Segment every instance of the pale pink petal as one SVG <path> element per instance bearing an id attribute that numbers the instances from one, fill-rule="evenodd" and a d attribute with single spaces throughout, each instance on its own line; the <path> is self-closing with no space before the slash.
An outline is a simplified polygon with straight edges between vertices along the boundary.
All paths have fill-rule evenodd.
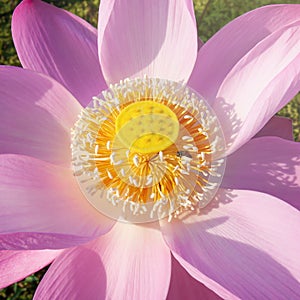
<path id="1" fill-rule="evenodd" d="M 194 70 L 189 81 L 189 85 L 198 91 L 198 92 L 212 103 L 215 99 L 218 91 L 224 79 L 230 71 L 239 61 L 243 57 L 256 45 L 274 32 L 288 25 L 300 20 L 300 5 L 271 5 L 262 7 L 249 12 L 233 20 L 225 26 L 210 39 L 206 42 L 204 47 L 202 47 L 198 54 Z"/>
<path id="2" fill-rule="evenodd" d="M 85 242 L 107 232 L 113 224 L 113 221 L 103 216 L 92 207 L 82 194 L 76 181 L 70 169 L 60 167 L 49 164 L 33 158 L 17 155 L 0 155 L 0 188 L 1 192 L 0 205 L 0 234 L 7 234 L 23 232 L 34 233 L 49 233 L 51 238 L 51 234 L 55 233 L 57 234 L 74 235 L 75 237 L 86 237 Z M 10 235 L 9 244 L 9 249 L 12 249 L 14 240 L 16 249 L 23 248 L 24 246 L 18 235 Z M 43 242 L 34 248 L 43 247 Z M 52 246 L 59 248 L 61 244 Z M 67 238 L 65 243 L 68 243 Z"/>
<path id="3" fill-rule="evenodd" d="M 225 101 L 226 105 L 231 106 L 234 113 L 232 121 L 223 111 L 225 106 L 216 104 L 214 108 L 222 124 L 224 124 L 223 128 L 228 144 L 232 144 L 228 152 L 231 153 L 245 143 L 263 127 L 271 117 L 293 98 L 298 92 L 300 88 L 300 21 L 297 26 L 292 25 L 271 35 L 258 45 L 235 66 L 227 76 L 223 82 L 216 97 Z M 237 127 L 235 129 L 231 123 Z"/>
<path id="4" fill-rule="evenodd" d="M 106 86 L 100 67 L 98 58 L 97 41 L 97 30 L 85 21 L 69 12 L 55 7 L 39 0 L 24 0 L 14 11 L 12 22 L 12 32 L 15 46 L 19 57 L 23 67 L 47 74 L 54 78 L 70 90 L 73 94 L 81 103 L 84 106 L 90 102 L 93 96 L 98 95 Z"/>
<path id="5" fill-rule="evenodd" d="M 222 186 L 228 188 L 252 190 L 258 191 L 273 195 L 287 202 L 300 210 L 300 143 L 289 141 L 276 137 L 262 137 L 251 140 L 234 153 L 227 158 L 225 175 L 223 176 Z"/>
<path id="6" fill-rule="evenodd" d="M 129 299 L 134 300 L 161 299 L 165 299 L 168 291 L 171 269 L 171 259 L 170 252 L 163 240 L 160 231 L 153 226 L 139 226 L 122 223 L 116 223 L 112 230 L 107 234 L 94 241 L 74 249 L 68 250 L 53 263 L 44 277 L 35 294 L 35 299 L 102 299 Z"/>
<path id="7" fill-rule="evenodd" d="M 267 136 L 275 136 L 280 137 L 284 139 L 293 141 L 294 140 L 293 133 L 293 127 L 292 120 L 288 118 L 279 116 L 275 116 L 270 119 L 270 120 L 254 137 L 254 138 L 258 137 Z"/>
<path id="8" fill-rule="evenodd" d="M 66 89 L 54 80 L 44 75 L 39 74 L 35 72 L 16 67 L 0 66 L 0 103 L 1 107 L 0 114 L 0 153 L 8 153 L 23 154 L 35 157 L 55 164 L 70 165 L 71 161 L 70 140 L 70 129 L 76 120 L 81 108 L 80 104 L 76 100 Z"/>
<path id="9" fill-rule="evenodd" d="M 232 152 L 256 134 L 278 110 L 284 106 L 300 90 L 300 5 L 271 6 L 253 11 L 230 23 L 200 49 L 196 66 L 189 84 L 193 87 L 209 101 L 218 116 L 223 128 L 227 143 L 229 147 L 228 153 Z"/>
<path id="10" fill-rule="evenodd" d="M 99 255 L 96 251 L 87 245 L 70 249 L 63 252 L 52 264 L 44 276 L 36 291 L 33 299 L 38 300 L 42 299 L 45 300 L 59 299 L 98 300 L 106 299 L 106 285 L 107 281 L 103 264 Z M 122 280 L 126 281 L 126 277 Z"/>
<path id="11" fill-rule="evenodd" d="M 0 251 L 0 289 L 5 287 L 18 281 L 41 269 L 52 262 L 61 252 L 60 250 L 41 250 L 39 251 Z"/>
<path id="12" fill-rule="evenodd" d="M 86 235 L 82 236 L 71 234 L 66 234 L 43 232 L 17 232 L 15 233 L 10 233 L 6 234 L 0 233 L 0 250 L 30 250 L 53 249 L 61 249 L 73 247 L 88 242 L 95 237 Z"/>
<path id="13" fill-rule="evenodd" d="M 177 260 L 172 257 L 172 269 L 170 285 L 167 300 L 180 300 L 184 299 L 191 300 L 197 300 L 201 299 L 206 300 L 218 300 L 222 299 L 212 291 L 206 287 L 201 283 L 188 274 L 188 272 L 179 264 Z"/>
<path id="14" fill-rule="evenodd" d="M 197 55 L 197 33 L 192 2 L 191 0 L 178 1 L 142 0 L 119 1 L 113 0 L 103 0 L 100 5 L 98 26 L 99 30 L 98 39 L 100 61 L 105 79 L 109 83 L 115 83 L 126 78 L 143 77 L 144 75 L 177 81 L 187 81 L 192 71 Z"/>
<path id="15" fill-rule="evenodd" d="M 299 260 L 300 246 L 299 240 L 300 228 L 300 213 L 296 209 L 272 196 L 258 192 L 233 190 L 221 190 L 217 198 L 219 203 L 217 208 L 212 207 L 205 209 L 201 215 L 192 215 L 180 220 L 175 220 L 171 223 L 166 222 L 163 228 L 164 237 L 175 257 L 186 270 L 195 278 L 211 289 L 221 297 L 227 299 L 298 299 L 300 295 L 300 264 Z"/>

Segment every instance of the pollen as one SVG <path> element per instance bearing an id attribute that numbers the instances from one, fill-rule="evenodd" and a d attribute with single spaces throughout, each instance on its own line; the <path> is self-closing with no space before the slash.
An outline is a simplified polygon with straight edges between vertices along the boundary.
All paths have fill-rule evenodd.
<path id="1" fill-rule="evenodd" d="M 141 78 L 131 80 L 127 79 L 111 86 L 93 99 L 81 113 L 71 132 L 72 138 L 71 150 L 74 174 L 86 198 L 99 212 L 117 220 L 136 223 L 148 222 L 167 217 L 169 221 L 187 210 L 199 213 L 213 198 L 220 184 L 225 167 L 224 152 L 225 147 L 221 127 L 215 115 L 203 98 L 183 84 L 165 80 L 149 78 Z"/>

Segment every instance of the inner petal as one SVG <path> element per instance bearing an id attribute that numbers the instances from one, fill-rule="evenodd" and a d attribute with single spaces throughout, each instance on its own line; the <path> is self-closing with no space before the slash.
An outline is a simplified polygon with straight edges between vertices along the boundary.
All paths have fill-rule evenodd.
<path id="1" fill-rule="evenodd" d="M 194 210 L 199 211 L 211 201 L 220 183 L 224 170 L 225 161 L 222 157 L 224 150 L 224 143 L 222 131 L 217 119 L 212 110 L 200 96 L 182 84 L 166 80 L 143 78 L 145 79 L 126 80 L 114 85 L 93 99 L 89 106 L 83 110 L 72 131 L 72 151 L 74 174 L 77 178 L 83 192 L 90 203 L 102 213 L 115 219 L 131 222 L 148 222 L 166 217 L 170 220 L 186 210 Z"/>

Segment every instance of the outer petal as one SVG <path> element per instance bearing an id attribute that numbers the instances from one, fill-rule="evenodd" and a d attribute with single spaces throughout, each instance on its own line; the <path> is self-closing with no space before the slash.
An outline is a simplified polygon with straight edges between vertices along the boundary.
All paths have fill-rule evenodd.
<path id="1" fill-rule="evenodd" d="M 98 213 L 87 201 L 82 195 L 76 182 L 70 170 L 49 164 L 29 157 L 16 155 L 0 155 L 0 188 L 1 192 L 0 207 L 0 232 L 3 234 L 10 234 L 8 242 L 9 249 L 13 249 L 14 241 L 16 249 L 24 248 L 24 245 L 18 234 L 12 236 L 12 233 L 24 232 L 23 233 L 27 232 L 30 237 L 35 233 L 55 234 L 72 235 L 76 237 L 85 237 L 85 242 L 102 234 L 108 231 L 112 225 L 112 221 Z M 62 236 L 58 241 L 54 239 L 51 248 L 56 248 L 70 246 L 70 242 L 67 237 Z M 38 236 L 33 249 L 49 248 L 49 242 L 45 241 L 42 234 L 40 243 Z"/>
<path id="2" fill-rule="evenodd" d="M 4 66 L 0 66 L 0 103 L 1 107 L 0 114 L 0 153 L 12 153 L 29 155 L 55 164 L 59 164 L 70 165 L 71 158 L 70 143 L 70 129 L 73 125 L 81 108 L 79 104 L 76 100 L 69 92 L 53 79 L 37 73 L 19 68 Z"/>
<path id="3" fill-rule="evenodd" d="M 195 68 L 190 84 L 211 103 L 223 126 L 225 137 L 230 148 L 228 153 L 232 152 L 258 132 L 274 114 L 290 100 L 300 90 L 300 5 L 285 6 L 281 5 L 262 8 L 249 13 L 239 18 L 228 25 L 200 49 L 198 57 L 199 64 Z"/>
<path id="4" fill-rule="evenodd" d="M 29 275 L 39 270 L 53 261 L 62 251 L 56 250 L 43 250 L 39 251 L 0 251 L 0 289 L 5 287 L 24 278 Z"/>
<path id="5" fill-rule="evenodd" d="M 300 20 L 300 5 L 271 5 L 262 7 L 249 12 L 235 19 L 226 25 L 209 40 L 205 44 L 198 53 L 197 60 L 193 72 L 189 81 L 189 85 L 200 92 L 204 97 L 213 103 L 216 97 L 218 91 L 224 79 L 230 71 L 239 61 L 242 58 L 258 44 L 270 35 L 278 30 L 295 22 Z"/>
<path id="6" fill-rule="evenodd" d="M 293 127 L 292 120 L 288 118 L 279 116 L 275 116 L 270 119 L 270 121 L 253 137 L 270 136 L 276 136 L 284 139 L 293 141 L 294 140 L 293 133 Z"/>
<path id="7" fill-rule="evenodd" d="M 300 214 L 296 209 L 272 196 L 256 192 L 232 190 L 229 195 L 222 191 L 218 196 L 221 203 L 217 209 L 207 210 L 199 216 L 194 215 L 164 226 L 163 231 L 165 238 L 175 257 L 186 269 L 191 275 L 225 299 L 298 299 L 300 295 L 300 270 L 299 257 L 300 245 L 298 239 L 300 232 Z"/>
<path id="8" fill-rule="evenodd" d="M 221 123 L 225 123 L 224 132 L 230 145 L 229 154 L 246 142 L 262 128 L 272 116 L 293 98 L 298 92 L 300 88 L 300 21 L 297 25 L 286 28 L 273 34 L 258 45 L 234 67 L 225 79 L 218 93 L 217 98 L 224 100 L 227 105 L 232 105 L 236 120 L 232 122 L 236 124 L 236 128 L 232 128 L 226 113 L 224 116 L 222 105 L 215 105 L 215 109 L 220 117 Z"/>
<path id="9" fill-rule="evenodd" d="M 115 0 L 103 0 L 100 5 L 99 14 L 99 36 L 98 40 L 100 61 L 105 79 L 109 83 L 114 83 L 126 78 L 149 76 L 179 81 L 187 81 L 192 71 L 197 55 L 197 33 L 192 2 L 191 0 L 178 1 L 142 0 L 132 0 L 124 2 Z"/>
<path id="10" fill-rule="evenodd" d="M 252 190 L 258 191 L 273 195 L 287 202 L 300 210 L 300 143 L 289 141 L 276 137 L 261 137 L 250 141 L 233 154 L 227 158 L 226 169 L 221 186 L 228 188 Z"/>
<path id="11" fill-rule="evenodd" d="M 92 97 L 100 93 L 106 86 L 100 67 L 97 52 L 97 30 L 80 18 L 68 12 L 38 0 L 24 0 L 14 11 L 12 22 L 12 32 L 15 45 L 19 57 L 23 67 L 47 74 L 54 78 L 68 88 L 81 103 L 84 106 L 90 102 Z"/>
<path id="12" fill-rule="evenodd" d="M 101 300 L 105 299 L 106 289 L 106 281 L 105 271 L 101 259 L 96 251 L 88 246 L 82 246 L 67 250 L 54 261 L 44 276 L 36 291 L 33 299 L 37 300 L 58 299 L 63 300 L 76 299 Z"/>
<path id="13" fill-rule="evenodd" d="M 222 299 L 209 289 L 201 283 L 189 275 L 185 269 L 180 265 L 176 259 L 172 257 L 172 269 L 171 280 L 167 300 L 180 300 L 184 299 L 191 300 L 197 300 L 201 299 L 206 300 L 220 300 Z"/>
<path id="14" fill-rule="evenodd" d="M 10 233 L 6 234 L 0 233 L 0 250 L 30 250 L 53 249 L 60 249 L 73 247 L 90 241 L 93 237 L 86 235 L 82 236 L 71 234 L 52 233 L 44 232 L 18 232 L 14 233 Z"/>
<path id="15" fill-rule="evenodd" d="M 53 263 L 43 279 L 36 292 L 35 299 L 110 299 L 165 299 L 168 290 L 171 266 L 170 253 L 163 240 L 160 232 L 150 227 L 142 227 L 128 224 L 116 223 L 113 229 L 106 235 L 84 246 L 81 246 L 67 251 Z"/>

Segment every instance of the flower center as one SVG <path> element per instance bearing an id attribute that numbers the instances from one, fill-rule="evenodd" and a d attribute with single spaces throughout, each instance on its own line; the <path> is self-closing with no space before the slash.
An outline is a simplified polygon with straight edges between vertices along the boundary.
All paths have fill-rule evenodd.
<path id="1" fill-rule="evenodd" d="M 220 183 L 224 169 L 224 160 L 222 156 L 224 149 L 223 135 L 216 116 L 202 98 L 188 88 L 181 84 L 165 80 L 144 78 L 145 79 L 126 80 L 112 86 L 97 97 L 82 112 L 72 131 L 72 153 L 74 174 L 77 178 L 83 193 L 91 204 L 102 213 L 118 220 L 125 220 L 129 222 L 148 222 L 169 216 L 169 221 L 185 210 L 199 210 L 208 204 L 213 197 Z"/>
<path id="2" fill-rule="evenodd" d="M 157 152 L 164 150 L 173 144 L 177 140 L 179 129 L 179 123 L 177 117 L 173 111 L 168 107 L 166 105 L 149 100 L 142 101 L 132 103 L 124 108 L 122 110 L 116 119 L 116 131 L 119 138 L 127 148 L 142 154 Z"/>

